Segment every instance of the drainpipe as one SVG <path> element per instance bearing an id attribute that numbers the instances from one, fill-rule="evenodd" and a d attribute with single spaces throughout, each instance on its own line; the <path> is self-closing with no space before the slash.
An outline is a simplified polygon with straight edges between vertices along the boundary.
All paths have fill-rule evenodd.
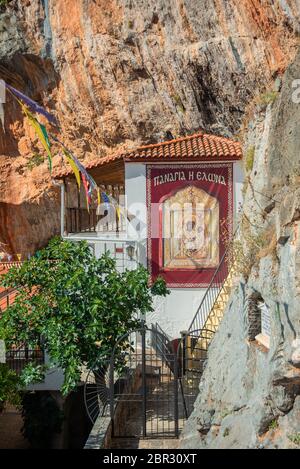
<path id="1" fill-rule="evenodd" d="M 52 179 L 53 184 L 60 187 L 60 199 L 61 203 L 60 216 L 60 233 L 61 237 L 64 237 L 65 233 L 65 186 L 64 181 L 57 181 L 54 179 Z"/>
<path id="2" fill-rule="evenodd" d="M 65 233 L 65 185 L 63 181 L 61 185 L 60 183 L 61 195 L 61 233 L 61 237 L 63 237 Z"/>

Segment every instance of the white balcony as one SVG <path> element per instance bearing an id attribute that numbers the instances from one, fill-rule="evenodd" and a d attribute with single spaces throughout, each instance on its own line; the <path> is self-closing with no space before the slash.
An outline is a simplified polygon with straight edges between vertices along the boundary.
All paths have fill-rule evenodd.
<path id="1" fill-rule="evenodd" d="M 143 260 L 145 256 L 143 244 L 136 239 L 126 237 L 123 233 L 118 234 L 112 233 L 108 233 L 104 235 L 100 233 L 84 233 L 70 234 L 64 237 L 64 239 L 72 241 L 79 241 L 86 240 L 93 254 L 98 258 L 105 253 L 109 253 L 112 258 L 115 259 L 117 269 L 121 272 L 125 271 L 126 269 L 133 270 L 137 268 L 140 263 L 144 264 Z"/>

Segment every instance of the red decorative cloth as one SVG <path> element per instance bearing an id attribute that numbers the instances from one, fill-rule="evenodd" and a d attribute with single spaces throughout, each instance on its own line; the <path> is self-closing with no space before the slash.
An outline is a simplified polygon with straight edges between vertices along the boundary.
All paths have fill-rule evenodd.
<path id="1" fill-rule="evenodd" d="M 155 164 L 147 165 L 147 202 L 148 224 L 148 267 L 153 280 L 159 275 L 163 277 L 169 287 L 186 288 L 204 288 L 208 286 L 217 267 L 225 251 L 226 238 L 231 237 L 233 221 L 232 163 L 222 163 L 172 164 Z"/>

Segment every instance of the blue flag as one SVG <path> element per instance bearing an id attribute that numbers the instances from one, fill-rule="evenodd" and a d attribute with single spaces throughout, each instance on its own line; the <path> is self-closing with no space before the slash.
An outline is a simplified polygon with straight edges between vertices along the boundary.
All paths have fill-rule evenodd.
<path id="1" fill-rule="evenodd" d="M 16 96 L 20 99 L 26 104 L 27 104 L 31 111 L 38 113 L 42 115 L 48 119 L 48 121 L 55 125 L 58 125 L 56 118 L 37 103 L 33 100 L 16 89 L 6 83 L 5 85 L 7 89 L 8 89 Z"/>

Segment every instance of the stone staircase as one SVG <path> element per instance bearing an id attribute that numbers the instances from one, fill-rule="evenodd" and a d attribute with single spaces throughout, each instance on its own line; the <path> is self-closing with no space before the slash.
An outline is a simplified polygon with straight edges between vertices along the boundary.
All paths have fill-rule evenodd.
<path id="1" fill-rule="evenodd" d="M 237 282 L 237 272 L 232 239 L 228 245 L 214 274 L 198 309 L 187 331 L 183 332 L 180 346 L 181 360 L 183 372 L 180 381 L 185 407 L 186 418 L 188 418 L 193 409 L 194 403 L 199 392 L 199 386 L 207 358 L 209 346 L 223 318 L 231 293 Z"/>
<path id="2" fill-rule="evenodd" d="M 232 266 L 227 277 L 207 318 L 202 329 L 206 329 L 215 333 L 217 330 L 224 315 L 225 310 L 232 290 L 236 283 L 236 269 Z"/>

